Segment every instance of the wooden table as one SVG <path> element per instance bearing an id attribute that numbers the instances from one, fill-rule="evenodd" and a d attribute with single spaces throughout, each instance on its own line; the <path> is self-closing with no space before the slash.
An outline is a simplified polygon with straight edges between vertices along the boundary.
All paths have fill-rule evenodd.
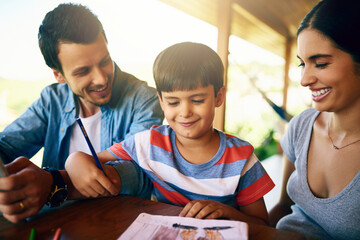
<path id="1" fill-rule="evenodd" d="M 143 212 L 156 215 L 162 215 L 175 216 L 179 214 L 182 208 L 175 206 L 143 199 L 135 197 L 122 195 L 117 197 L 81 200 L 71 202 L 62 207 L 43 211 L 29 220 L 14 224 L 6 220 L 1 215 L 0 220 L 0 239 L 29 239 L 30 232 L 32 228 L 36 229 L 36 240 L 47 239 L 52 239 L 55 232 L 59 226 L 62 230 L 61 239 L 74 239 L 78 240 L 85 239 L 117 239 L 136 218 L 139 214 Z M 254 224 L 249 224 L 249 239 L 259 239 L 263 240 L 270 239 L 284 239 L 289 240 L 306 239 L 303 235 Z"/>

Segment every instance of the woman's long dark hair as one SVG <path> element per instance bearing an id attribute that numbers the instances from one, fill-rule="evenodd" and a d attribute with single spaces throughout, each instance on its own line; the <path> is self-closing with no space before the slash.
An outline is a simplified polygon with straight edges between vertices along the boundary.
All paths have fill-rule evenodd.
<path id="1" fill-rule="evenodd" d="M 360 63 L 360 0 L 322 0 L 307 14 L 301 23 L 297 32 L 298 36 L 304 29 L 312 28 L 317 30 L 333 41 L 338 48 L 350 54 L 355 62 Z"/>

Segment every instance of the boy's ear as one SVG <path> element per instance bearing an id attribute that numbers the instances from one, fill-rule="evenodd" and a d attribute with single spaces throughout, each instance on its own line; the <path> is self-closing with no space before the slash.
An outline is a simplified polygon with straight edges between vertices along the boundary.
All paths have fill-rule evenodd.
<path id="1" fill-rule="evenodd" d="M 65 79 L 62 73 L 61 73 L 57 70 L 53 68 L 52 69 L 54 76 L 56 79 L 58 83 L 66 83 Z"/>
<path id="2" fill-rule="evenodd" d="M 221 87 L 223 88 L 220 88 L 217 94 L 215 101 L 216 101 L 215 104 L 216 107 L 220 107 L 225 100 L 226 92 L 226 91 L 225 87 Z"/>
<path id="3" fill-rule="evenodd" d="M 159 93 L 160 92 L 157 92 L 158 100 L 159 98 L 160 105 L 163 111 L 164 111 L 162 98 L 161 97 Z"/>

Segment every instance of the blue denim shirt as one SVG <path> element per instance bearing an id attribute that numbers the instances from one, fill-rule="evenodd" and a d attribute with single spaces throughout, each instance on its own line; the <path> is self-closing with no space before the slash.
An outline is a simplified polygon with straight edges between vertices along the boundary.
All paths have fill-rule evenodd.
<path id="1" fill-rule="evenodd" d="M 52 167 L 58 169 L 64 169 L 64 165 L 68 155 L 72 128 L 79 113 L 79 106 L 77 96 L 74 95 L 67 84 L 60 84 L 56 83 L 47 87 L 41 92 L 41 96 L 23 114 L 0 133 L 0 153 L 7 164 L 19 156 L 31 158 L 44 146 L 44 152 L 42 166 Z M 162 125 L 163 114 L 154 88 L 149 87 L 146 82 L 138 80 L 137 78 L 120 70 L 115 63 L 115 78 L 112 93 L 112 98 L 108 104 L 100 107 L 102 112 L 101 123 L 101 150 L 105 150 L 116 142 L 120 142 L 126 137 L 135 133 L 149 128 L 153 125 Z"/>

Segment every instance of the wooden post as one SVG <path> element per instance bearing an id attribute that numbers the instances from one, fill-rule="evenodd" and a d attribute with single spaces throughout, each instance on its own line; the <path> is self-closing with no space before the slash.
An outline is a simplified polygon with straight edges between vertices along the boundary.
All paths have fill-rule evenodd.
<path id="1" fill-rule="evenodd" d="M 226 89 L 227 83 L 228 58 L 229 49 L 228 51 L 229 39 L 231 27 L 232 0 L 218 0 L 218 13 L 217 11 L 218 17 L 218 38 L 217 51 L 224 65 L 224 85 Z M 226 100 L 222 105 L 215 110 L 214 127 L 219 130 L 224 131 L 225 119 L 225 112 Z"/>
<path id="2" fill-rule="evenodd" d="M 291 60 L 291 52 L 292 48 L 293 40 L 292 38 L 288 38 L 286 39 L 285 54 L 285 59 L 284 74 L 284 78 L 283 97 L 283 107 L 286 111 L 287 103 L 287 97 L 289 81 L 289 69 Z"/>

